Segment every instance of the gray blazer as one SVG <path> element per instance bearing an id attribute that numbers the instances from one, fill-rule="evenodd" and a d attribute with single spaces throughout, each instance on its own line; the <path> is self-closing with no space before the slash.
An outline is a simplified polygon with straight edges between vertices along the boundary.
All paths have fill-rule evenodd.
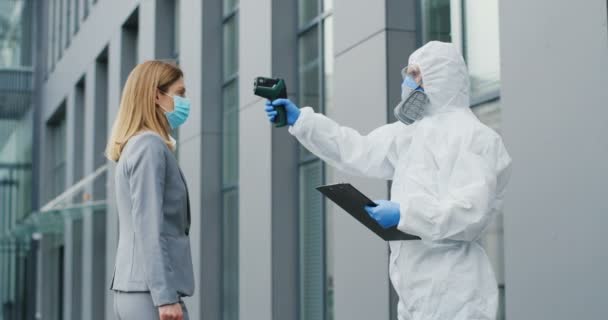
<path id="1" fill-rule="evenodd" d="M 114 274 L 111 286 L 112 290 L 126 292 L 150 292 L 155 306 L 159 306 L 178 302 L 181 296 L 191 296 L 194 292 L 194 279 L 189 238 L 190 210 L 187 186 L 183 175 L 173 154 L 158 134 L 148 131 L 131 138 L 124 147 L 115 171 L 115 186 L 119 226 L 119 237 Z"/>

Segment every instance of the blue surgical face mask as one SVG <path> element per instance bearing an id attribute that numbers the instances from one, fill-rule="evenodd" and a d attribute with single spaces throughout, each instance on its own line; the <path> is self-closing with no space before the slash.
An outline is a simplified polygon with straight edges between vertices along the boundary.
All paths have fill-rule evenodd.
<path id="1" fill-rule="evenodd" d="M 170 112 L 165 111 L 165 115 L 171 127 L 171 129 L 175 129 L 182 125 L 187 119 L 190 111 L 191 105 L 191 101 L 187 98 L 181 97 L 177 95 L 171 96 L 163 91 L 162 93 L 168 96 L 173 98 L 174 102 L 174 110 Z"/>
<path id="2" fill-rule="evenodd" d="M 413 90 L 416 90 L 424 92 L 424 89 L 409 75 L 407 75 L 404 80 L 402 85 L 404 85 L 408 87 Z"/>

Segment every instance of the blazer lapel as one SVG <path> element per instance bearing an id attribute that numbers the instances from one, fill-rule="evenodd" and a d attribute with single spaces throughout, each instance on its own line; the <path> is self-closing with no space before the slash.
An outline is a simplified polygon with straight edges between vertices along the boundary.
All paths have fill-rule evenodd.
<path id="1" fill-rule="evenodd" d="M 191 223 L 191 214 L 190 210 L 189 193 L 187 184 L 183 173 L 181 169 L 178 164 L 178 169 L 183 182 L 186 188 L 187 198 L 187 226 L 185 231 L 187 236 L 188 234 L 189 236 L 189 231 Z"/>

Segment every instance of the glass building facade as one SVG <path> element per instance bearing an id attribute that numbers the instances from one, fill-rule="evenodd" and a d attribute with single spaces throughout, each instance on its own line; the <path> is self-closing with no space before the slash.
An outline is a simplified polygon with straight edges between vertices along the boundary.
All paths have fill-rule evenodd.
<path id="1" fill-rule="evenodd" d="M 27 287 L 28 280 L 32 277 L 31 268 L 30 244 L 27 238 L 17 232 L 15 227 L 31 213 L 32 205 L 32 149 L 34 110 L 32 106 L 32 31 L 33 26 L 31 1 L 1 0 L 0 5 L 0 319 L 19 319 L 26 314 L 26 298 L 32 287 Z"/>

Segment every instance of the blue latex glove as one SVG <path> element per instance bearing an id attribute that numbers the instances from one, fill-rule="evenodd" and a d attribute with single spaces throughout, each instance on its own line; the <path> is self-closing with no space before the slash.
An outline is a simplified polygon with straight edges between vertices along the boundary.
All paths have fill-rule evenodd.
<path id="1" fill-rule="evenodd" d="M 371 217 L 375 220 L 385 229 L 397 226 L 400 220 L 400 206 L 398 203 L 386 200 L 377 200 L 373 201 L 378 205 L 374 207 L 370 206 L 366 206 L 365 209 Z"/>
<path id="2" fill-rule="evenodd" d="M 284 106 L 286 111 L 287 117 L 287 121 L 288 125 L 292 126 L 296 122 L 299 117 L 301 111 L 293 102 L 288 99 L 277 99 L 271 102 L 267 100 L 265 110 L 267 114 L 269 121 L 272 123 L 277 115 L 276 106 Z"/>

